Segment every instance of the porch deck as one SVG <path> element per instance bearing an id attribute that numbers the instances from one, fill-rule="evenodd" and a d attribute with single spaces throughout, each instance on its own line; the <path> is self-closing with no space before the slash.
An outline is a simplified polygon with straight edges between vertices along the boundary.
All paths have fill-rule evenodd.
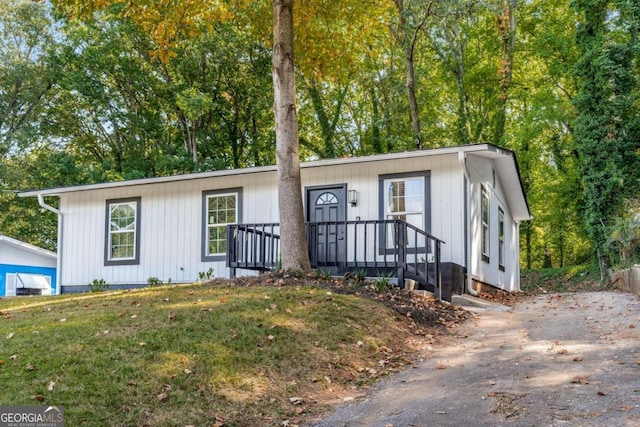
<path id="1" fill-rule="evenodd" d="M 306 224 L 310 260 L 312 268 L 329 272 L 333 275 L 337 275 L 364 270 L 367 277 L 394 276 L 399 286 L 403 286 L 406 278 L 414 280 L 418 283 L 418 289 L 433 291 L 437 298 L 442 298 L 441 267 L 440 249 L 443 241 L 412 225 L 400 220 L 360 220 L 356 221 L 322 222 L 310 222 Z M 227 226 L 227 264 L 234 276 L 236 269 L 243 269 L 263 271 L 275 270 L 279 269 L 280 251 L 280 225 L 276 223 L 265 223 L 261 224 L 236 224 Z"/>

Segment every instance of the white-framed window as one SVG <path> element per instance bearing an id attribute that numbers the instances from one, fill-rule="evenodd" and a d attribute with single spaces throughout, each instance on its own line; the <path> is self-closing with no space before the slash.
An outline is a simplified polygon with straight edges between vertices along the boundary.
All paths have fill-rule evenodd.
<path id="1" fill-rule="evenodd" d="M 219 260 L 226 258 L 227 244 L 227 226 L 233 224 L 237 224 L 241 216 L 241 189 L 230 189 L 226 190 L 207 191 L 203 193 L 203 216 L 204 220 L 203 229 L 203 260 Z"/>
<path id="2" fill-rule="evenodd" d="M 429 172 L 420 172 L 407 175 L 388 175 L 380 177 L 381 207 L 381 218 L 389 220 L 400 220 L 412 225 L 421 230 L 429 232 L 427 218 L 429 202 L 428 198 L 429 186 Z M 386 249 L 391 249 L 396 245 L 394 226 L 388 226 L 385 231 Z M 406 245 L 410 247 L 425 247 L 424 236 L 417 235 L 420 241 L 415 243 L 416 233 L 408 233 Z"/>
<path id="3" fill-rule="evenodd" d="M 489 262 L 490 246 L 490 196 L 489 191 L 487 187 L 483 185 L 481 192 L 481 233 L 482 255 L 482 260 Z"/>
<path id="4" fill-rule="evenodd" d="M 106 205 L 106 227 L 105 250 L 105 265 L 127 265 L 139 263 L 140 227 L 140 198 L 131 198 L 129 199 L 121 199 L 107 200 Z"/>
<path id="5" fill-rule="evenodd" d="M 424 177 L 409 177 L 405 178 L 398 178 L 388 179 L 384 181 L 384 193 L 385 219 L 396 219 L 401 220 L 420 228 L 424 228 L 424 199 L 425 195 L 424 186 Z"/>
<path id="6" fill-rule="evenodd" d="M 504 211 L 499 207 L 498 214 L 498 247 L 499 267 L 503 272 L 505 269 L 505 226 Z"/>

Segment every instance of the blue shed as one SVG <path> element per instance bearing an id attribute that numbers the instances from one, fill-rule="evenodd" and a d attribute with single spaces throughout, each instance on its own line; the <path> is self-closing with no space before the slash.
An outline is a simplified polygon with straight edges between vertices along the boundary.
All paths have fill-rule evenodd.
<path id="1" fill-rule="evenodd" d="M 57 293 L 56 282 L 57 255 L 52 252 L 0 234 L 0 296 L 33 295 L 53 295 Z"/>

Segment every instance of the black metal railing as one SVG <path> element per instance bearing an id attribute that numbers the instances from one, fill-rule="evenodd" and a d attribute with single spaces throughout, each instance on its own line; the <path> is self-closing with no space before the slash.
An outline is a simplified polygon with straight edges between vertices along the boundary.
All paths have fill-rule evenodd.
<path id="1" fill-rule="evenodd" d="M 277 223 L 263 223 L 261 224 L 235 224 L 227 226 L 227 264 L 232 270 L 232 275 L 235 275 L 235 268 L 255 270 L 270 270 L 277 269 L 279 265 L 280 255 L 280 235 L 279 237 L 280 225 Z"/>
<path id="2" fill-rule="evenodd" d="M 406 279 L 412 279 L 419 283 L 421 288 L 433 291 L 437 297 L 441 297 L 440 260 L 440 251 L 443 241 L 412 225 L 400 220 L 358 220 L 354 221 L 311 222 L 306 224 L 310 260 L 312 267 L 339 275 L 352 271 L 364 270 L 367 276 L 394 275 L 401 287 Z M 228 226 L 228 264 L 234 275 L 236 268 L 259 270 L 269 270 L 279 267 L 280 224 L 239 224 Z"/>

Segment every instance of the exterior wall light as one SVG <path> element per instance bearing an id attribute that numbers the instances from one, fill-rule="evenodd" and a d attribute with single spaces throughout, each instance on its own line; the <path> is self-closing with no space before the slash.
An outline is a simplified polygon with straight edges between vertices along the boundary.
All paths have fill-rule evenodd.
<path id="1" fill-rule="evenodd" d="M 356 206 L 357 204 L 357 197 L 358 195 L 356 190 L 349 190 L 348 193 L 348 201 L 352 206 Z"/>

